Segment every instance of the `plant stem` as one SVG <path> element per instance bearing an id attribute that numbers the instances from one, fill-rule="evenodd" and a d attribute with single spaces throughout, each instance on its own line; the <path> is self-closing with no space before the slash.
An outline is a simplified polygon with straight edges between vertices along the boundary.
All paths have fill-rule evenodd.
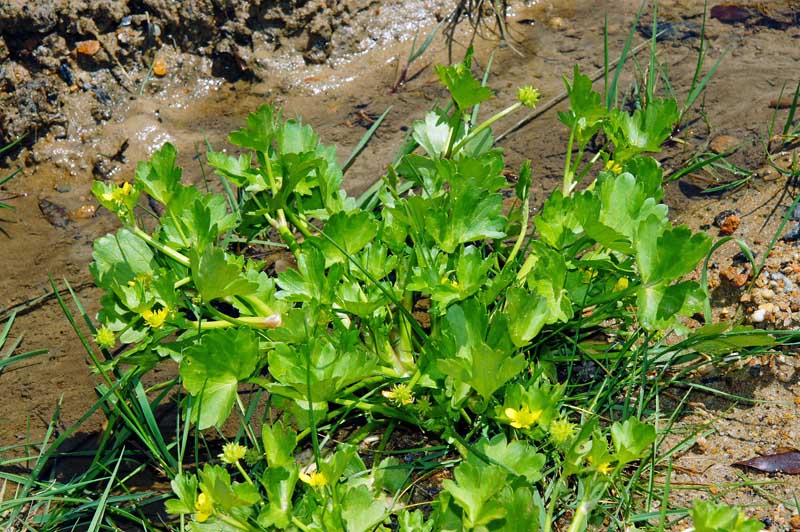
<path id="1" fill-rule="evenodd" d="M 131 229 L 134 234 L 144 240 L 150 245 L 182 265 L 188 268 L 190 267 L 190 259 L 177 251 L 166 246 L 152 238 L 153 237 L 138 227 L 133 226 Z"/>
<path id="2" fill-rule="evenodd" d="M 482 123 L 470 132 L 462 139 L 458 142 L 450 153 L 451 155 L 456 153 L 461 149 L 470 141 L 483 131 L 498 121 L 513 113 L 522 106 L 522 102 L 517 102 L 494 115 Z"/>
<path id="3" fill-rule="evenodd" d="M 577 123 L 574 123 L 571 129 L 570 135 L 566 152 L 562 191 L 564 196 L 566 197 L 571 195 L 574 185 L 572 166 L 571 162 L 573 145 L 577 127 Z"/>

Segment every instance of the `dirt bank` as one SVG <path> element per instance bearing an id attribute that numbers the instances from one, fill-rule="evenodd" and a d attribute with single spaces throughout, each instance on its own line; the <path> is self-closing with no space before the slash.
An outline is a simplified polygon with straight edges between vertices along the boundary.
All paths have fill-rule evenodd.
<path id="1" fill-rule="evenodd" d="M 122 102 L 145 92 L 156 92 L 166 83 L 176 83 L 193 90 L 194 80 L 212 77 L 232 81 L 244 79 L 275 82 L 275 78 L 286 78 L 286 72 L 301 69 L 306 65 L 337 64 L 378 45 L 384 46 L 409 37 L 420 24 L 443 18 L 450 2 L 427 0 L 401 1 L 354 0 L 273 2 L 254 0 L 213 1 L 111 0 L 102 2 L 65 0 L 11 0 L 0 4 L 0 146 L 24 134 L 30 144 L 43 137 L 66 138 L 83 129 L 112 119 Z"/>

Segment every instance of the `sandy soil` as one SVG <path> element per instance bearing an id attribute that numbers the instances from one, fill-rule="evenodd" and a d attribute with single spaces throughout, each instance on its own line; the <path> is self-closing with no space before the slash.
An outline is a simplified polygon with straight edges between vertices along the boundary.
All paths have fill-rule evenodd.
<path id="1" fill-rule="evenodd" d="M 343 42 L 340 56 L 333 45 L 323 58 L 308 55 L 316 50 L 309 32 L 289 35 L 271 48 L 261 41 L 268 27 L 253 28 L 250 14 L 242 17 L 250 42 L 235 32 L 195 54 L 190 36 L 178 39 L 180 28 L 165 14 L 159 15 L 161 34 L 150 43 L 133 39 L 129 55 L 101 48 L 109 57 L 97 66 L 76 54 L 65 58 L 78 81 L 68 86 L 55 70 L 29 69 L 32 83 L 41 73 L 45 95 L 54 94 L 69 125 L 42 118 L 40 139 L 16 155 L 24 173 L 0 192 L 18 210 L 1 212 L 0 313 L 49 291 L 48 273 L 82 287 L 91 280 L 87 270 L 93 239 L 115 227 L 111 215 L 95 207 L 89 191 L 92 179 L 124 179 L 137 163 L 167 139 L 179 146 L 185 177 L 200 183 L 203 139 L 222 148 L 225 136 L 265 99 L 281 104 L 288 115 L 301 115 L 344 159 L 374 119 L 389 106 L 393 108 L 377 137 L 345 177 L 348 188 L 357 193 L 383 172 L 409 125 L 444 95 L 430 67 L 395 91 L 390 90 L 410 47 L 411 24 L 371 35 L 357 16 L 332 28 L 327 42 Z M 702 189 L 733 179 L 730 173 L 692 175 L 667 187 L 674 220 L 719 236 L 713 220 L 722 210 L 738 210 L 741 223 L 733 234 L 761 255 L 792 198 L 787 195 L 771 219 L 766 219 L 787 185 L 787 179 L 765 169 L 769 153 L 782 160 L 780 142 L 766 142 L 774 111 L 769 103 L 795 87 L 800 56 L 800 27 L 796 21 L 797 2 L 775 1 L 761 11 L 753 6 L 745 20 L 708 20 L 708 67 L 727 51 L 705 94 L 661 161 L 669 174 L 696 152 L 739 146 L 729 160 L 753 176 L 737 190 L 719 195 L 701 195 Z M 800 486 L 797 477 L 763 475 L 731 468 L 733 462 L 795 445 L 800 437 L 800 387 L 791 350 L 726 371 L 698 376 L 698 383 L 746 398 L 738 403 L 707 394 L 694 394 L 678 433 L 695 424 L 707 425 L 701 442 L 675 454 L 671 483 L 676 503 L 714 494 L 727 502 L 746 505 L 749 512 L 772 523 L 770 530 L 790 530 L 794 496 Z M 41 436 L 59 398 L 63 397 L 61 423 L 68 427 L 94 401 L 93 378 L 84 352 L 57 305 L 51 300 L 16 318 L 15 334 L 25 334 L 23 348 L 49 348 L 49 354 L 6 370 L 0 377 L 0 445 L 10 445 Z M 562 77 L 577 63 L 590 74 L 602 66 L 602 12 L 594 1 L 566 0 L 516 8 L 510 24 L 514 45 L 498 47 L 490 83 L 498 97 L 482 111 L 488 114 L 513 100 L 518 85 L 534 83 L 547 101 L 563 91 Z M 776 328 L 796 328 L 800 309 L 800 251 L 789 241 L 775 249 L 754 292 L 745 295 L 748 267 L 731 261 L 739 248 L 730 243 L 717 251 L 711 268 L 716 314 L 726 320 L 742 313 L 745 321 Z M 566 107 L 563 103 L 500 142 L 513 169 L 528 157 L 533 161 L 537 187 L 532 201 L 534 210 L 559 182 L 567 133 L 554 112 Z M 663 0 L 658 15 L 673 28 L 659 46 L 661 56 L 682 102 L 694 72 L 703 3 L 691 0 Z M 638 3 L 607 1 L 611 51 L 620 51 Z M 99 38 L 133 29 L 146 34 L 148 21 L 134 18 L 129 26 L 118 26 L 131 13 L 121 8 L 106 15 L 96 32 Z M 30 62 L 38 49 L 10 44 L 21 36 L 3 33 L 6 73 Z M 47 35 L 61 35 L 68 53 L 86 33 L 75 32 L 67 13 L 52 25 Z M 0 91 L 0 115 L 13 117 L 22 103 L 8 98 L 8 84 Z M 398 3 L 352 2 L 364 6 L 363 15 L 380 11 L 389 19 Z M 270 60 L 226 60 L 220 42 L 238 42 L 239 55 Z M 446 60 L 445 45 L 441 41 L 413 67 Z M 91 314 L 96 310 L 97 291 L 88 286 L 78 293 Z M 496 43 L 479 42 L 477 58 L 483 67 Z M 155 59 L 164 60 L 167 70 L 163 78 L 147 74 Z M 727 488 L 744 477 L 757 484 L 749 489 Z M 85 424 L 86 433 L 100 426 L 99 417 Z M 428 18 L 444 9 L 426 3 Z M 94 87 L 99 87 L 112 101 L 104 104 Z M 496 127 L 503 132 L 522 115 Z M 782 126 L 786 110 L 778 110 L 776 122 Z M 156 14 L 161 4 L 144 2 Z M 215 61 L 227 61 L 227 69 L 214 67 Z M 20 131 L 5 129 L 6 140 Z M 676 445 L 681 434 L 666 443 Z"/>

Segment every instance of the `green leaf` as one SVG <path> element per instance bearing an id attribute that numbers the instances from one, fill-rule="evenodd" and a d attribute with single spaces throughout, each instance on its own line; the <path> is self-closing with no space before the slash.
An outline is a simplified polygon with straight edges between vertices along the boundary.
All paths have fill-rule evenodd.
<path id="1" fill-rule="evenodd" d="M 336 262 L 344 263 L 348 262 L 348 256 L 353 257 L 369 243 L 374 240 L 378 232 L 379 224 L 368 211 L 352 211 L 348 213 L 342 211 L 332 215 L 328 220 L 323 229 L 326 236 L 337 243 L 339 247 L 343 248 L 344 252 L 340 251 L 335 245 L 326 239 L 315 241 L 325 255 L 327 267 Z"/>
<path id="2" fill-rule="evenodd" d="M 501 464 L 519 476 L 524 477 L 529 483 L 535 483 L 543 477 L 542 471 L 546 461 L 545 454 L 537 453 L 535 448 L 523 441 L 515 441 L 507 442 L 505 435 L 501 433 L 489 440 L 482 439 L 476 447 L 495 462 Z"/>
<path id="3" fill-rule="evenodd" d="M 155 200 L 165 205 L 169 203 L 174 193 L 180 185 L 181 173 L 181 168 L 175 166 L 177 151 L 171 143 L 165 143 L 160 149 L 153 154 L 149 162 L 139 162 L 135 175 L 137 181 L 142 184 L 145 191 Z"/>
<path id="4" fill-rule="evenodd" d="M 544 516 L 546 512 L 541 498 L 538 493 L 526 487 L 520 487 L 509 493 L 508 489 L 504 490 L 503 495 L 509 494 L 504 497 L 504 504 L 510 517 L 506 519 L 502 527 L 494 529 L 500 532 L 538 532 L 540 529 L 540 515 Z"/>
<path id="5" fill-rule="evenodd" d="M 645 283 L 673 281 L 692 271 L 700 261 L 707 255 L 712 243 L 708 235 L 701 233 L 692 234 L 691 230 L 685 226 L 681 226 L 661 231 L 662 221 L 657 219 L 654 215 L 650 215 L 640 226 L 637 241 L 637 260 L 642 278 Z"/>
<path id="6" fill-rule="evenodd" d="M 671 285 L 664 283 L 640 287 L 637 292 L 637 315 L 643 327 L 649 330 L 664 330 L 671 326 L 679 315 L 690 315 L 702 309 L 702 302 L 707 296 L 698 284 L 692 281 L 686 281 Z"/>
<path id="7" fill-rule="evenodd" d="M 264 424 L 262 428 L 262 437 L 267 461 L 269 468 L 278 468 L 289 465 L 294 463 L 294 452 L 297 442 L 296 433 L 289 427 L 284 426 L 283 421 L 279 421 L 273 425 Z"/>
<path id="8" fill-rule="evenodd" d="M 535 217 L 535 226 L 539 233 L 541 241 L 558 250 L 562 250 L 576 243 L 585 233 L 578 217 L 579 212 L 575 204 L 575 199 L 571 196 L 564 197 L 560 189 L 556 189 L 545 201 L 540 214 Z"/>
<path id="9" fill-rule="evenodd" d="M 507 514 L 507 509 L 496 499 L 496 495 L 504 488 L 507 475 L 499 466 L 485 464 L 479 465 L 468 462 L 464 462 L 454 470 L 455 481 L 448 479 L 443 481 L 443 488 L 451 494 L 454 500 L 465 513 L 464 523 L 467 528 L 471 528 L 487 525 L 493 521 L 504 518 Z"/>
<path id="10" fill-rule="evenodd" d="M 478 189 L 470 188 L 459 195 L 451 198 L 441 208 L 428 212 L 427 219 L 430 233 L 442 249 L 448 253 L 453 253 L 458 245 L 464 243 L 489 239 L 499 239 L 505 237 L 504 229 L 507 221 L 502 214 L 502 196 L 496 193 L 488 194 Z"/>
<path id="11" fill-rule="evenodd" d="M 570 101 L 570 109 L 566 112 L 558 112 L 559 119 L 566 125 L 575 131 L 575 136 L 580 148 L 583 149 L 602 125 L 607 116 L 607 109 L 602 103 L 602 99 L 599 93 L 595 92 L 592 87 L 593 83 L 589 77 L 581 73 L 579 67 L 575 64 L 572 85 L 564 77 L 564 81 Z"/>
<path id="12" fill-rule="evenodd" d="M 173 492 L 179 499 L 171 499 L 166 501 L 165 505 L 167 513 L 175 515 L 186 514 L 190 514 L 195 512 L 195 499 L 197 494 L 198 484 L 197 478 L 193 475 L 188 475 L 184 473 L 178 473 L 170 483 Z"/>
<path id="13" fill-rule="evenodd" d="M 266 154 L 269 150 L 278 129 L 281 123 L 281 114 L 275 112 L 273 106 L 264 104 L 256 112 L 249 114 L 246 121 L 247 126 L 231 133 L 228 138 L 229 142 L 238 146 L 255 150 Z"/>
<path id="14" fill-rule="evenodd" d="M 432 532 L 434 524 L 435 524 L 433 519 L 425 521 L 424 514 L 419 510 L 415 510 L 411 512 L 407 510 L 402 510 L 397 515 L 399 532 Z"/>
<path id="15" fill-rule="evenodd" d="M 692 348 L 698 352 L 713 356 L 728 354 L 750 347 L 769 347 L 775 345 L 776 339 L 766 331 L 749 326 L 742 325 L 731 327 L 729 323 L 718 323 L 708 324 L 695 330 L 686 340 L 693 341 Z"/>
<path id="16" fill-rule="evenodd" d="M 448 309 L 446 317 L 453 352 L 451 357 L 438 360 L 437 366 L 444 373 L 461 382 L 466 383 L 486 399 L 490 398 L 495 391 L 524 370 L 526 363 L 523 355 L 511 356 L 508 351 L 491 346 L 484 341 L 487 325 L 484 309 L 474 300 L 468 300 L 462 305 L 453 305 Z"/>
<path id="17" fill-rule="evenodd" d="M 325 269 L 325 257 L 320 250 L 312 246 L 305 246 L 297 258 L 297 270 L 289 269 L 279 274 L 277 283 L 281 290 L 275 297 L 289 301 L 317 301 L 323 304 L 330 304 L 333 299 L 336 287 L 343 274 L 342 264 L 334 264 L 326 274 Z"/>
<path id="18" fill-rule="evenodd" d="M 366 486 L 358 486 L 347 491 L 343 499 L 341 514 L 347 525 L 347 530 L 354 532 L 366 532 L 372 530 L 386 518 L 384 503 L 374 498 Z"/>
<path id="19" fill-rule="evenodd" d="M 442 84 L 447 88 L 460 111 L 464 111 L 475 105 L 492 98 L 493 94 L 490 88 L 481 85 L 479 80 L 472 75 L 471 70 L 473 51 L 472 46 L 468 50 L 462 63 L 451 66 L 436 65 L 436 71 Z"/>
<path id="20" fill-rule="evenodd" d="M 94 262 L 90 268 L 96 280 L 101 286 L 110 287 L 110 282 L 114 281 L 121 285 L 126 285 L 137 276 L 143 276 L 150 277 L 158 266 L 153 253 L 145 241 L 127 229 L 122 228 L 114 235 L 107 235 L 99 238 L 95 241 L 93 254 Z"/>
<path id="21" fill-rule="evenodd" d="M 268 355 L 271 375 L 283 388 L 273 385 L 267 388 L 296 399 L 309 401 L 308 393 L 312 394 L 311 401 L 318 403 L 335 398 L 340 390 L 372 374 L 375 367 L 375 359 L 367 354 L 363 349 L 355 345 L 334 345 L 329 337 L 322 336 L 308 340 L 307 344 L 297 347 L 280 344 Z"/>
<path id="22" fill-rule="evenodd" d="M 549 306 L 547 298 L 537 293 L 531 293 L 520 287 L 511 287 L 506 292 L 506 302 L 503 312 L 508 321 L 508 328 L 513 344 L 518 347 L 522 347 L 528 344 L 541 330 L 548 321 L 554 322 L 554 316 Z"/>
<path id="23" fill-rule="evenodd" d="M 450 137 L 451 128 L 447 119 L 441 112 L 431 111 L 425 115 L 424 121 L 415 121 L 413 127 L 413 138 L 425 151 L 432 158 L 439 158 L 447 150 Z"/>
<path id="24" fill-rule="evenodd" d="M 755 519 L 748 519 L 742 510 L 722 504 L 717 504 L 711 501 L 694 500 L 692 508 L 689 512 L 696 532 L 758 532 L 764 528 L 764 524 L 760 521 Z"/>
<path id="25" fill-rule="evenodd" d="M 201 254 L 194 250 L 190 254 L 192 277 L 194 282 L 204 301 L 211 301 L 218 298 L 239 295 L 247 295 L 254 292 L 259 288 L 258 284 L 249 280 L 243 271 L 244 265 L 244 257 L 230 255 L 224 252 L 221 248 L 208 246 Z"/>
<path id="26" fill-rule="evenodd" d="M 615 451 L 615 457 L 620 466 L 626 464 L 644 457 L 645 453 L 651 446 L 655 440 L 656 436 L 656 429 L 652 426 L 641 422 L 637 419 L 632 417 L 627 419 L 621 424 L 618 422 L 613 423 L 611 427 L 611 436 Z"/>
<path id="27" fill-rule="evenodd" d="M 199 412 L 198 429 L 203 429 L 213 426 L 219 427 L 227 418 L 236 399 L 239 382 L 248 378 L 255 372 L 260 358 L 258 339 L 250 329 L 211 330 L 204 334 L 200 342 L 186 349 L 180 365 L 180 374 L 188 391 L 198 398 Z"/>
<path id="28" fill-rule="evenodd" d="M 625 162 L 630 156 L 643 152 L 657 152 L 661 150 L 661 146 L 672 132 L 679 117 L 677 102 L 673 99 L 655 99 L 647 104 L 644 110 L 638 109 L 631 115 L 621 110 L 616 110 L 611 113 L 610 126 L 607 131 L 615 145 L 615 160 L 621 163 Z"/>

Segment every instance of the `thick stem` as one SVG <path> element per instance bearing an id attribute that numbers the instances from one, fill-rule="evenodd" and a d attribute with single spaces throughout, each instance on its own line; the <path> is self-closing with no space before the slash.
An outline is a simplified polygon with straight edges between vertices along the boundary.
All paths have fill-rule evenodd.
<path id="1" fill-rule="evenodd" d="M 152 236 L 137 227 L 132 227 L 131 230 L 135 235 L 143 239 L 150 245 L 182 265 L 188 268 L 190 267 L 190 262 L 189 258 L 175 250 L 172 249 L 153 239 Z"/>

